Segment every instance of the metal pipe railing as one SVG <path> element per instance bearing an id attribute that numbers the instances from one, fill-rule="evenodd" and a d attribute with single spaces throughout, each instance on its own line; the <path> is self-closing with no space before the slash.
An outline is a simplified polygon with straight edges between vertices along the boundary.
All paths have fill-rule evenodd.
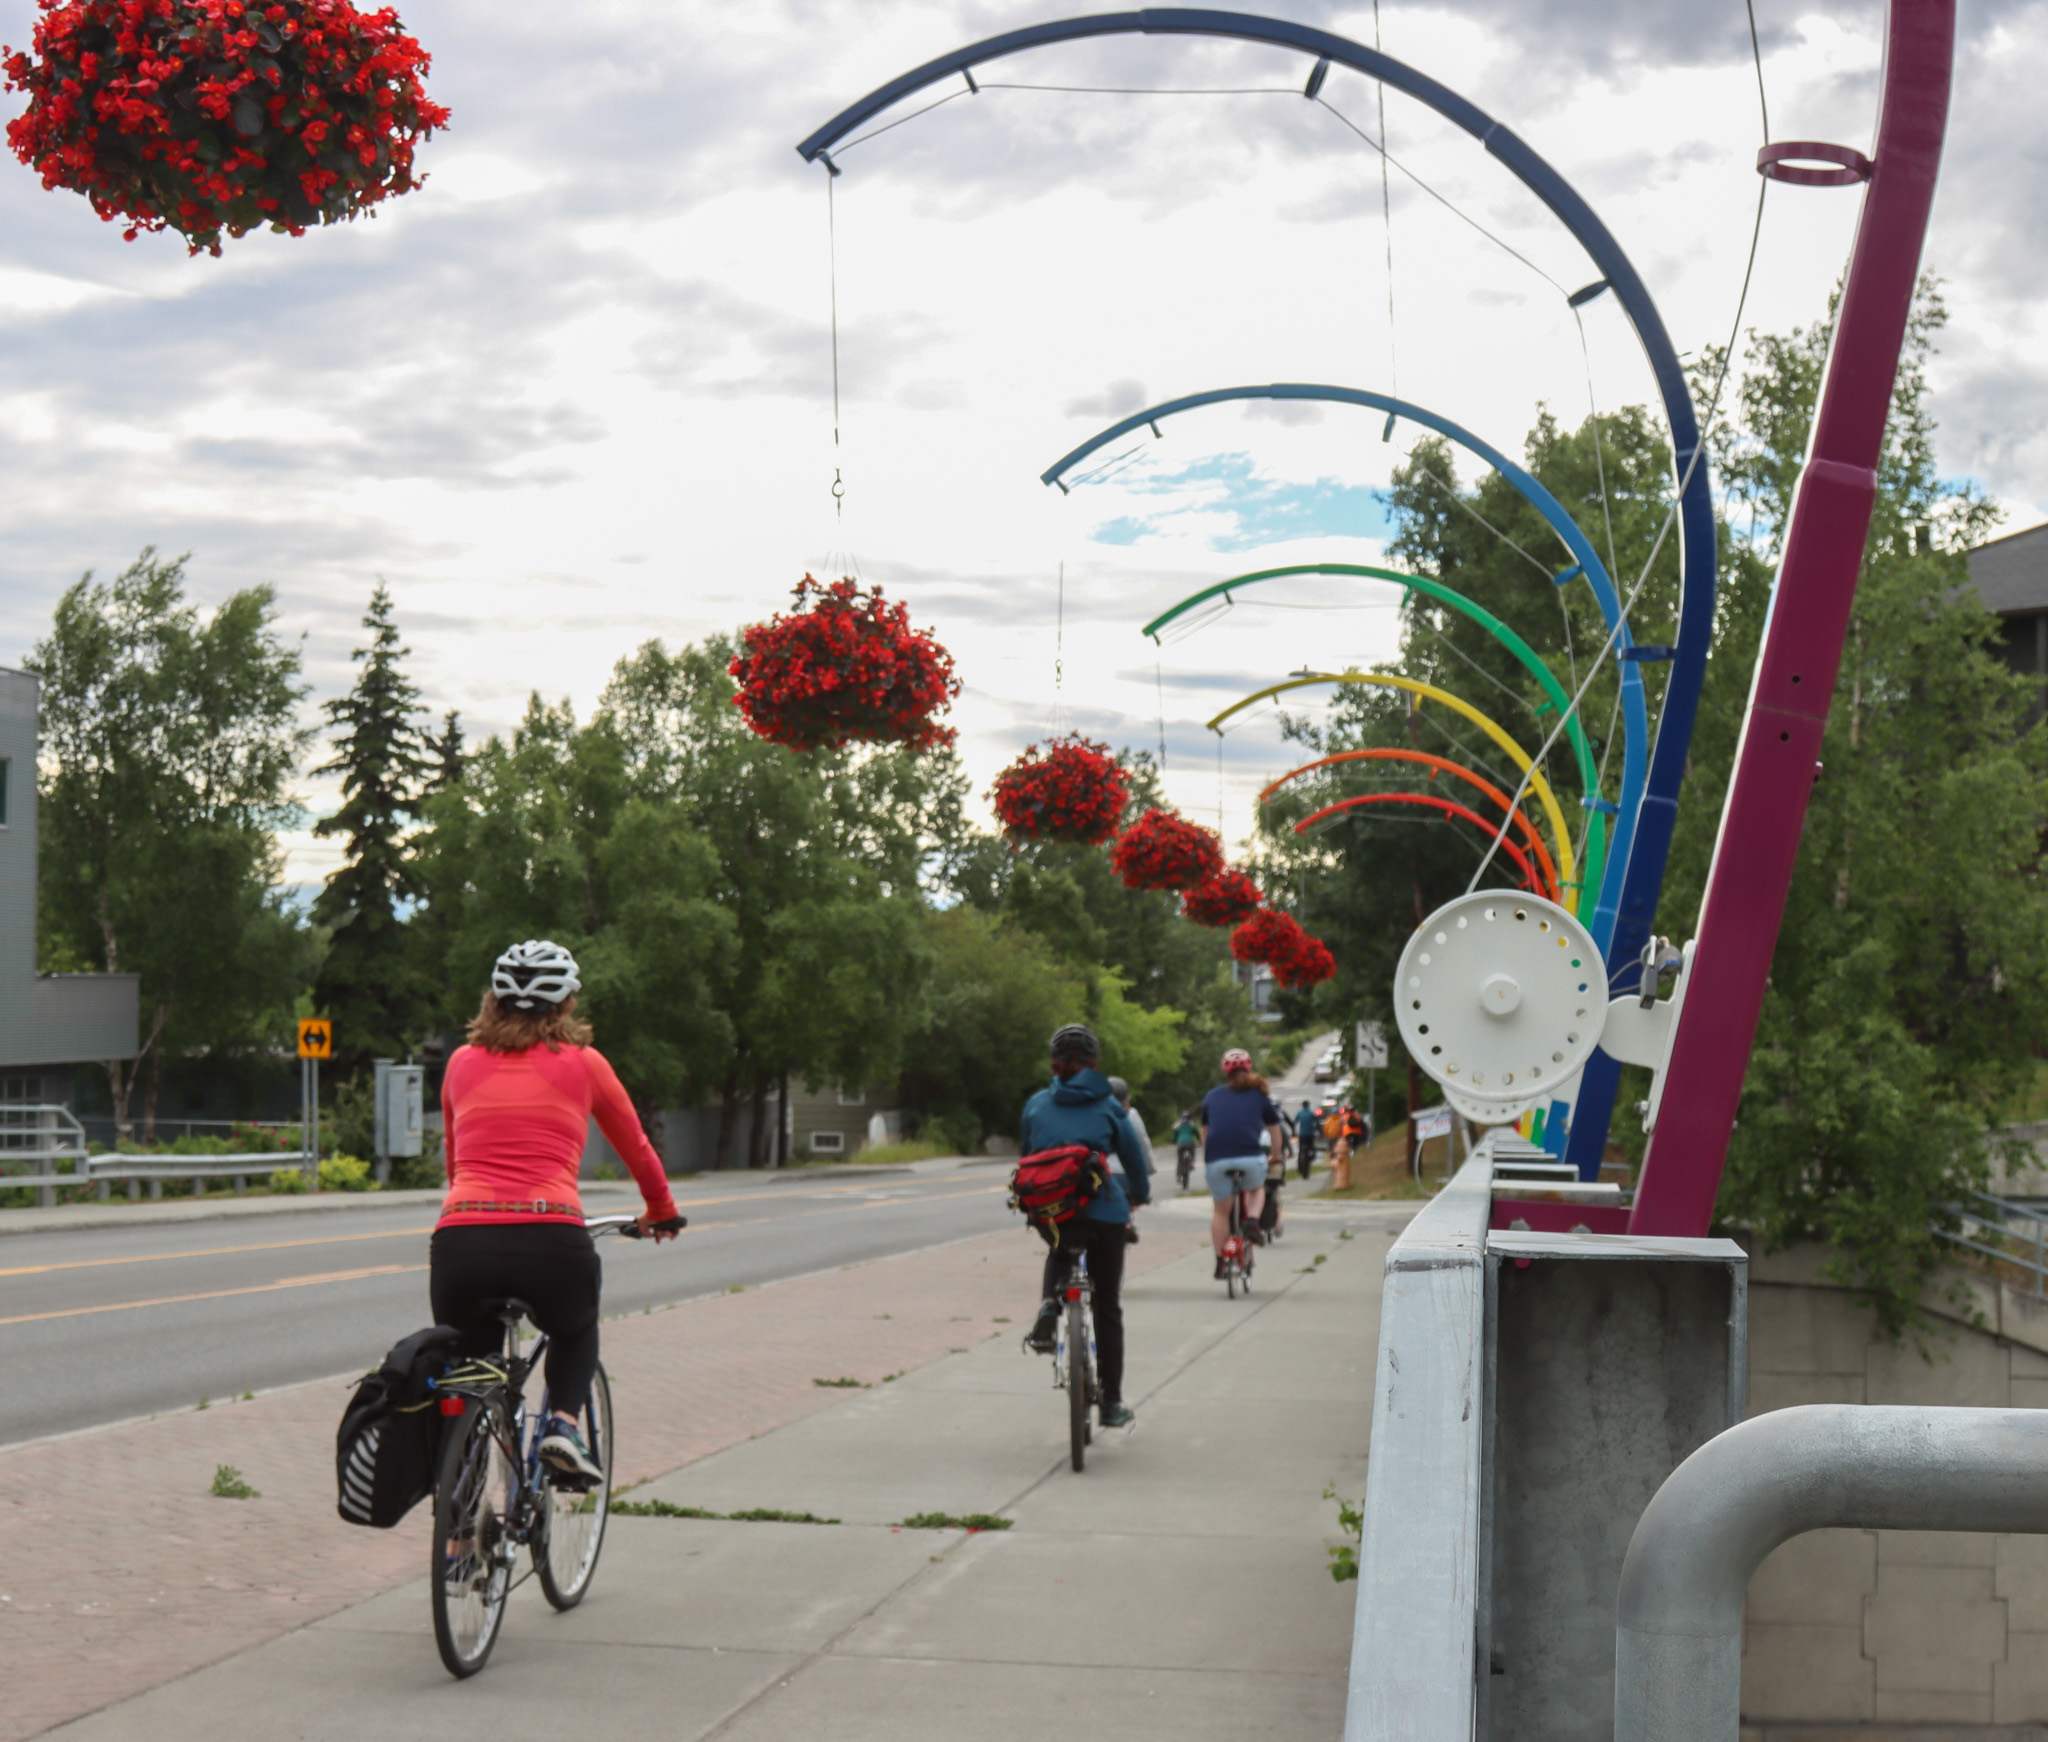
<path id="1" fill-rule="evenodd" d="M 1616 1631 L 1615 1742 L 1736 1742 L 1740 1724 L 1741 1638 L 1744 1599 L 1751 1577 L 1768 1553 L 1794 1536 L 1820 1528 L 1904 1529 L 2048 1534 L 2048 1411 L 1840 1405 L 1810 1405 L 1778 1410 L 1739 1424 L 1700 1447 L 1664 1482 L 1637 1523 L 1621 1572 Z"/>

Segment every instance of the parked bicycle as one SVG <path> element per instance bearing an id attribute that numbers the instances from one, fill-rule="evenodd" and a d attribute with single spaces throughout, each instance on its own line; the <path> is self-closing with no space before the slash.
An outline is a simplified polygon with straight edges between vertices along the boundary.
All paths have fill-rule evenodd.
<path id="1" fill-rule="evenodd" d="M 1071 1465 L 1077 1473 L 1085 1468 L 1086 1447 L 1092 1442 L 1092 1411 L 1098 1399 L 1095 1337 L 1092 1310 L 1093 1291 L 1084 1250 L 1075 1254 L 1063 1292 L 1064 1306 L 1054 1338 L 1053 1387 L 1066 1390 L 1069 1404 Z"/>
<path id="2" fill-rule="evenodd" d="M 543 1334 L 522 1354 L 519 1329 L 532 1310 L 520 1299 L 506 1298 L 498 1307 L 506 1338 L 501 1356 L 463 1362 L 432 1382 L 445 1421 L 434 1493 L 430 1580 L 435 1639 L 449 1673 L 463 1679 L 483 1669 L 496 1642 L 510 1591 L 525 1581 L 514 1576 L 520 1550 L 526 1549 L 546 1600 L 558 1611 L 575 1607 L 588 1592 L 608 1523 L 614 1452 L 613 1417 L 607 1376 L 600 1362 L 578 1428 L 602 1475 L 598 1480 L 564 1474 L 542 1464 L 537 1446 L 550 1411 L 544 1390 L 537 1408 L 529 1409 L 525 1396 L 528 1379 L 541 1368 L 549 1342 Z M 637 1217 L 616 1215 L 586 1219 L 591 1233 L 642 1237 Z M 681 1229 L 685 1217 L 655 1225 L 666 1232 Z"/>

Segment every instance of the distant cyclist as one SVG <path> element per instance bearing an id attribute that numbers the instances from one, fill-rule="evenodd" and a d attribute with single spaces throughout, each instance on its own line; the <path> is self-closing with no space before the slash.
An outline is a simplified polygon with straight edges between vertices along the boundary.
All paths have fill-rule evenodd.
<path id="1" fill-rule="evenodd" d="M 1266 1080 L 1255 1071 L 1249 1052 L 1233 1048 L 1223 1055 L 1220 1066 L 1225 1082 L 1204 1096 L 1202 1114 L 1206 1176 L 1212 1200 L 1212 1244 L 1216 1253 L 1216 1276 L 1221 1279 L 1224 1273 L 1222 1250 L 1229 1233 L 1231 1200 L 1238 1190 L 1246 1192 L 1246 1215 L 1255 1224 L 1263 1207 L 1268 1164 L 1277 1164 L 1282 1152 L 1282 1116 L 1271 1098 Z M 1251 1237 L 1263 1239 L 1255 1225 Z"/>
<path id="2" fill-rule="evenodd" d="M 1181 1113 L 1174 1135 L 1178 1183 L 1183 1190 L 1187 1186 L 1200 1137 L 1200 1133 L 1194 1110 Z"/>
<path id="3" fill-rule="evenodd" d="M 1132 1208 L 1150 1200 L 1150 1157 L 1099 1068 L 1100 1044 L 1092 1031 L 1078 1023 L 1057 1029 L 1049 1043 L 1054 1082 L 1029 1097 L 1022 1114 L 1022 1152 L 1027 1155 L 1075 1143 L 1122 1160 L 1123 1174 L 1109 1173 L 1104 1189 L 1062 1230 L 1061 1242 L 1048 1253 L 1042 1279 L 1042 1304 L 1027 1343 L 1037 1353 L 1051 1353 L 1066 1280 L 1075 1249 L 1085 1251 L 1092 1288 L 1100 1396 L 1099 1420 L 1104 1428 L 1128 1427 L 1136 1417 L 1122 1399 L 1125 1347 L 1120 1292 Z"/>
<path id="4" fill-rule="evenodd" d="M 1297 1145 L 1297 1164 L 1300 1179 L 1307 1180 L 1312 1169 L 1317 1138 L 1320 1134 L 1321 1124 L 1308 1100 L 1304 1099 L 1292 1122 L 1296 1133 Z"/>
<path id="5" fill-rule="evenodd" d="M 550 1414 L 537 1450 L 551 1469 L 595 1481 L 605 1476 L 574 1423 L 586 1406 L 599 1356 L 600 1260 L 584 1224 L 577 1179 L 592 1118 L 639 1183 L 645 1205 L 639 1224 L 658 1241 L 675 1235 L 659 1225 L 678 1217 L 665 1174 L 612 1067 L 591 1045 L 591 1028 L 574 1015 L 580 983 L 575 958 L 554 942 L 529 939 L 499 956 L 467 1041 L 448 1061 L 441 1092 L 449 1191 L 430 1244 L 430 1296 L 436 1321 L 462 1331 L 466 1356 L 493 1356 L 504 1336 L 493 1304 L 514 1296 L 531 1306 L 533 1322 L 550 1337 L 546 1366 Z"/>

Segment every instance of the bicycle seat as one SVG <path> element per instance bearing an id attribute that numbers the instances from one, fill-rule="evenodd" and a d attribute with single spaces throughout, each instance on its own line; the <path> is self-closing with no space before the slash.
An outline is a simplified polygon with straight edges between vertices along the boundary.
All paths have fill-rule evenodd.
<path id="1" fill-rule="evenodd" d="M 493 1297 L 480 1303 L 481 1307 L 508 1324 L 524 1319 L 529 1320 L 533 1319 L 533 1309 L 529 1304 L 516 1297 Z"/>

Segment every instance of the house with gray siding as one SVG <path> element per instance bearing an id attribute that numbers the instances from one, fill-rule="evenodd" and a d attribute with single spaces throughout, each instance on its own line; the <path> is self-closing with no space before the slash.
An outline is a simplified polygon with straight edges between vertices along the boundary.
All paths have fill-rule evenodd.
<path id="1" fill-rule="evenodd" d="M 36 972 L 37 878 L 37 780 L 39 679 L 33 674 L 0 667 L 0 1109 L 10 1104 L 71 1105 L 74 1073 L 81 1067 L 136 1056 L 138 1033 L 138 978 L 127 974 L 40 974 Z"/>

